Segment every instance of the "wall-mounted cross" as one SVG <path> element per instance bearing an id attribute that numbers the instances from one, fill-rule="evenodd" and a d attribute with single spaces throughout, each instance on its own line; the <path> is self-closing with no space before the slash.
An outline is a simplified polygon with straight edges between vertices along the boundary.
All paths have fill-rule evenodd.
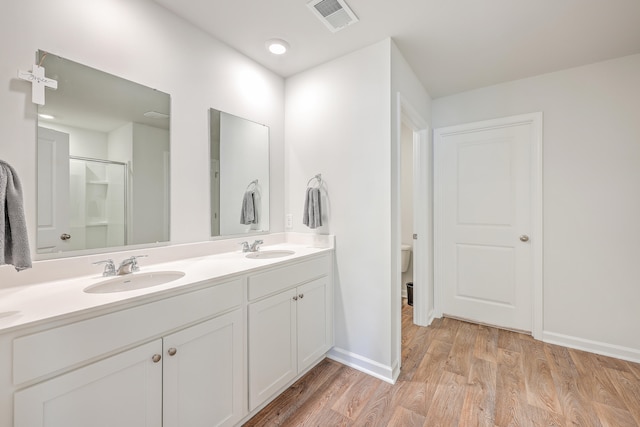
<path id="1" fill-rule="evenodd" d="M 32 72 L 18 71 L 18 78 L 32 82 L 32 102 L 41 105 L 45 105 L 45 87 L 49 87 L 53 89 L 57 89 L 57 81 L 45 77 L 45 68 L 34 64 Z"/>

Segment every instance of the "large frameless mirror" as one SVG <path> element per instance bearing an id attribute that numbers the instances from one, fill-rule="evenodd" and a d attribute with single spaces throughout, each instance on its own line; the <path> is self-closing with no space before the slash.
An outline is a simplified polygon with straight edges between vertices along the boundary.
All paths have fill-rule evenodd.
<path id="1" fill-rule="evenodd" d="M 169 211 L 170 95 L 43 51 L 38 51 L 38 62 L 44 67 L 46 76 L 58 82 L 57 90 L 46 90 L 46 104 L 38 108 L 37 189 L 37 253 L 46 258 L 100 252 L 110 249 L 133 246 L 142 247 L 169 242 Z"/>
<path id="2" fill-rule="evenodd" d="M 210 109 L 209 114 L 210 123 L 211 213 L 211 233 L 212 237 L 238 235 L 265 232 L 269 230 L 269 130 L 267 126 L 214 109 Z"/>

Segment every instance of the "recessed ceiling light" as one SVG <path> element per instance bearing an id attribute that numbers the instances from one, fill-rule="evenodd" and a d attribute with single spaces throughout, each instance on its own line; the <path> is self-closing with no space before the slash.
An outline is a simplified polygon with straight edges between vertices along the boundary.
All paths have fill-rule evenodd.
<path id="1" fill-rule="evenodd" d="M 286 53 L 289 48 L 289 44 L 285 41 L 280 39 L 271 39 L 266 42 L 266 47 L 272 54 L 279 55 Z"/>
<path id="2" fill-rule="evenodd" d="M 43 119 L 48 119 L 50 120 L 56 118 L 52 115 L 40 113 L 38 116 Z"/>

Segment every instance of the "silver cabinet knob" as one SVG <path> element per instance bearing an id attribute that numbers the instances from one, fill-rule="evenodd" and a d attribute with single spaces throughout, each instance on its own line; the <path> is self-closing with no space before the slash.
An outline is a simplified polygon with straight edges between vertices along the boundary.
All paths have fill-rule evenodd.
<path id="1" fill-rule="evenodd" d="M 168 351 L 167 351 L 170 356 L 174 356 L 177 352 L 177 349 L 172 347 L 173 348 L 169 348 Z"/>
<path id="2" fill-rule="evenodd" d="M 298 296 L 294 296 L 293 299 L 295 301 L 299 300 L 298 299 Z"/>
<path id="3" fill-rule="evenodd" d="M 60 239 L 64 241 L 71 239 L 71 235 L 66 233 L 62 233 L 64 234 L 61 234 Z"/>
<path id="4" fill-rule="evenodd" d="M 519 237 L 520 241 L 525 242 L 529 241 L 529 236 L 525 235 L 522 235 Z"/>
<path id="5" fill-rule="evenodd" d="M 304 298 L 304 294 L 300 294 L 297 296 L 301 299 Z"/>
<path id="6" fill-rule="evenodd" d="M 162 358 L 160 354 L 154 354 L 152 358 L 152 360 L 155 364 L 156 363 L 160 362 L 161 358 Z"/>

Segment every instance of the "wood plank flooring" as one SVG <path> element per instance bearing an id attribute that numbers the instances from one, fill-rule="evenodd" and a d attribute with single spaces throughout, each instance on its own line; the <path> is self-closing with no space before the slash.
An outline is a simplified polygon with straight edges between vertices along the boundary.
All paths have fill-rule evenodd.
<path id="1" fill-rule="evenodd" d="M 530 336 L 445 318 L 435 320 L 429 328 L 415 326 L 412 322 L 412 308 L 405 303 L 403 309 L 402 350 L 402 369 L 398 381 L 392 385 L 330 360 L 326 359 L 245 424 L 245 426 L 440 426 L 444 427 L 489 426 L 531 426 L 640 427 L 640 365 L 620 360 L 535 341 Z"/>

